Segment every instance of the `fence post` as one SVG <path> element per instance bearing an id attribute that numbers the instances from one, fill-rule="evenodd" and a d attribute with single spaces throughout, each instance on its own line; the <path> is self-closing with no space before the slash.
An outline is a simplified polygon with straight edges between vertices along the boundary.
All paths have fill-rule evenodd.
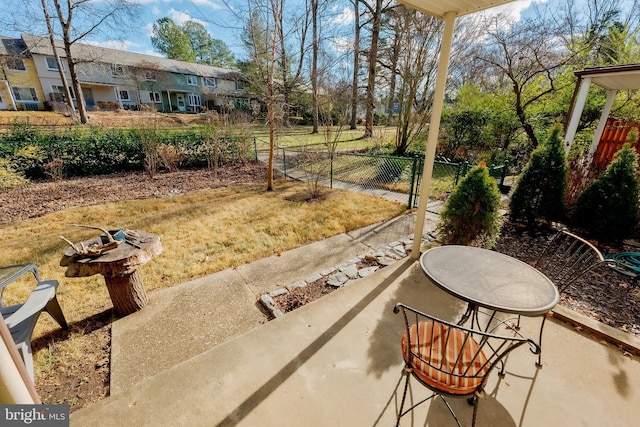
<path id="1" fill-rule="evenodd" d="M 257 139 L 254 135 L 253 140 L 254 146 L 255 160 L 257 163 L 258 159 L 257 140 Z"/>
<path id="2" fill-rule="evenodd" d="M 461 174 L 461 169 L 463 168 L 463 164 L 461 163 L 456 163 L 456 167 L 455 168 L 456 172 L 453 185 L 454 187 L 457 185 L 459 178 Z"/>
<path id="3" fill-rule="evenodd" d="M 285 179 L 287 178 L 286 161 L 286 155 L 285 148 L 282 148 L 283 154 L 283 171 Z"/>
<path id="4" fill-rule="evenodd" d="M 334 153 L 332 150 L 330 153 L 330 188 L 333 188 L 333 165 Z"/>
<path id="5" fill-rule="evenodd" d="M 412 163 L 411 174 L 411 179 L 409 193 L 408 205 L 408 209 L 411 209 L 414 195 L 414 189 L 415 185 L 416 173 L 417 156 L 414 155 Z"/>

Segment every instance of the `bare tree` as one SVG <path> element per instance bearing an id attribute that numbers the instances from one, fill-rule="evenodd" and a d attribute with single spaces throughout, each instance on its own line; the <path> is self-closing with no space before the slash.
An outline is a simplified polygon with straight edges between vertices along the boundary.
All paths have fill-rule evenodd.
<path id="1" fill-rule="evenodd" d="M 354 10 L 354 27 L 353 70 L 353 78 L 351 90 L 351 102 L 350 129 L 353 130 L 357 129 L 357 117 L 359 78 L 358 79 L 360 64 L 359 60 L 360 58 L 360 19 L 359 4 L 360 0 L 353 0 Z"/>
<path id="2" fill-rule="evenodd" d="M 269 129 L 269 150 L 267 174 L 267 190 L 271 192 L 274 188 L 274 176 L 273 171 L 274 153 L 276 141 L 276 113 L 279 107 L 278 101 L 279 93 L 276 83 L 276 62 L 280 59 L 279 50 L 281 39 L 283 33 L 280 27 L 282 23 L 282 0 L 264 0 L 260 3 L 253 0 L 247 0 L 248 19 L 243 32 L 243 44 L 249 57 L 243 68 L 247 77 L 250 81 L 253 90 L 262 95 L 267 107 L 267 121 Z"/>
<path id="3" fill-rule="evenodd" d="M 489 29 L 487 33 L 488 40 L 487 47 L 479 58 L 501 76 L 505 78 L 512 89 L 514 100 L 513 106 L 532 147 L 538 147 L 538 138 L 527 112 L 530 107 L 562 87 L 558 78 L 563 67 L 571 62 L 576 56 L 563 48 L 561 35 L 564 31 L 552 21 L 543 17 L 521 21 L 517 23 L 505 22 L 503 17 L 492 17 L 487 25 Z"/>
<path id="4" fill-rule="evenodd" d="M 311 74 L 312 96 L 312 107 L 313 123 L 312 134 L 316 134 L 319 132 L 318 127 L 319 114 L 318 103 L 318 54 L 319 50 L 318 23 L 319 4 L 318 0 L 309 0 L 310 4 L 312 20 L 312 61 Z"/>
<path id="5" fill-rule="evenodd" d="M 41 0 L 42 8 L 48 32 L 50 45 L 52 46 L 53 54 L 55 59 L 65 95 L 67 104 L 72 118 L 76 119 L 76 113 L 70 86 L 67 80 L 64 68 L 59 54 L 56 48 L 55 35 L 53 28 L 53 24 L 46 4 L 46 0 Z"/>
<path id="6" fill-rule="evenodd" d="M 437 67 L 437 60 L 440 47 L 441 21 L 437 19 L 400 6 L 395 13 L 396 22 L 394 27 L 397 32 L 395 37 L 399 39 L 400 52 L 398 52 L 399 58 L 397 62 L 399 82 L 396 98 L 399 105 L 396 136 L 396 154 L 403 155 L 411 142 L 422 134 L 428 122 L 430 111 L 431 98 Z"/>
<path id="7" fill-rule="evenodd" d="M 282 93 L 284 101 L 284 105 L 282 121 L 284 126 L 289 126 L 289 109 L 292 105 L 292 97 L 295 91 L 299 90 L 302 79 L 306 54 L 308 49 L 307 42 L 307 33 L 310 26 L 310 22 L 311 18 L 306 9 L 302 9 L 302 13 L 294 6 L 287 10 L 284 7 L 284 0 L 279 0 L 280 5 L 278 29 L 278 40 L 279 44 L 278 48 L 278 52 L 280 60 L 279 69 L 281 75 Z"/>
<path id="8" fill-rule="evenodd" d="M 396 16 L 397 10 L 399 8 L 392 8 L 388 12 L 392 29 L 391 34 L 392 42 L 388 49 L 391 51 L 387 54 L 388 62 L 386 63 L 381 58 L 380 62 L 388 71 L 389 75 L 388 84 L 388 104 L 387 108 L 388 116 L 388 120 L 387 125 L 390 126 L 394 123 L 392 119 L 394 113 L 396 86 L 398 74 L 398 63 L 400 56 L 401 45 L 403 42 L 403 34 L 399 28 L 399 21 Z"/>
<path id="9" fill-rule="evenodd" d="M 384 0 L 375 0 L 373 5 L 369 5 L 367 2 L 363 2 L 370 14 L 371 18 L 371 39 L 370 46 L 367 57 L 368 63 L 366 98 L 365 129 L 363 137 L 368 138 L 373 137 L 373 123 L 375 104 L 375 88 L 378 54 L 378 47 L 381 27 L 381 23 Z"/>

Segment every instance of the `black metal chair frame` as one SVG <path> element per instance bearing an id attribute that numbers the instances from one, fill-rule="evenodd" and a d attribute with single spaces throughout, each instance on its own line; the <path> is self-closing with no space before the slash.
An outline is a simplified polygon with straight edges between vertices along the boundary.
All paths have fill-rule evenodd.
<path id="1" fill-rule="evenodd" d="M 612 260 L 605 259 L 602 253 L 591 243 L 566 229 L 561 229 L 552 238 L 536 261 L 534 267 L 547 276 L 556 286 L 561 294 L 568 287 L 600 265 L 605 265 L 615 268 L 617 264 Z M 542 347 L 543 330 L 548 314 L 542 317 L 538 341 L 538 345 Z M 537 367 L 542 367 L 541 352 L 536 363 Z M 517 318 L 516 330 L 520 324 L 520 317 Z"/>
<path id="2" fill-rule="evenodd" d="M 394 307 L 394 313 L 403 312 L 406 329 L 402 339 L 409 341 L 405 349 L 403 343 L 403 356 L 405 363 L 402 374 L 406 376 L 402 399 L 397 415 L 397 427 L 402 417 L 421 404 L 435 397 L 440 397 L 457 423 L 461 427 L 461 423 L 445 397 L 467 398 L 469 404 L 474 405 L 472 425 L 475 425 L 478 407 L 478 396 L 482 395 L 490 374 L 497 365 L 501 366 L 499 374 L 504 376 L 504 359 L 510 352 L 524 344 L 529 344 L 531 351 L 535 354 L 539 353 L 540 348 L 533 340 L 515 335 L 503 336 L 445 321 L 400 303 Z M 472 385 L 452 394 L 451 388 L 437 385 L 441 383 L 434 379 L 433 383 L 427 383 L 418 375 L 428 375 L 419 369 L 427 365 L 429 371 L 453 381 L 471 380 Z M 410 377 L 414 378 L 422 385 L 433 392 L 430 396 L 418 402 L 406 410 L 404 408 Z M 430 342 L 420 342 L 420 325 L 431 327 Z M 456 359 L 451 367 L 452 357 L 442 357 L 443 354 L 453 355 Z M 459 350 L 451 342 L 460 343 L 461 338 L 463 344 Z M 445 337 L 436 334 L 436 325 L 439 331 L 444 331 Z M 434 345 L 441 350 L 434 355 Z M 413 338 L 412 327 L 416 331 Z M 466 364 L 474 365 L 473 369 Z M 455 334 L 450 340 L 451 334 Z"/>

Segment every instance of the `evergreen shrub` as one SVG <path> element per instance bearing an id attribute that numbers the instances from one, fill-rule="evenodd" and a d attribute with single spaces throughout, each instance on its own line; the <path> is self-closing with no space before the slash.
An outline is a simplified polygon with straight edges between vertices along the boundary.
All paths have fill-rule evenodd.
<path id="1" fill-rule="evenodd" d="M 573 227 L 581 230 L 586 235 L 605 242 L 619 242 L 625 238 L 630 237 L 638 223 L 638 154 L 629 144 L 625 144 L 601 176 L 588 186 L 578 197 L 571 214 L 570 221 Z"/>
<path id="2" fill-rule="evenodd" d="M 457 244 L 490 248 L 494 245 L 499 233 L 502 222 L 499 212 L 501 204 L 501 195 L 495 180 L 489 176 L 488 169 L 482 164 L 470 170 L 468 174 L 463 178 L 455 188 L 446 203 L 441 213 L 441 219 L 437 230 L 440 242 L 444 244 Z"/>
<path id="3" fill-rule="evenodd" d="M 547 140 L 532 152 L 530 160 L 524 169 L 511 195 L 509 207 L 510 211 L 510 218 L 512 222 L 524 223 L 529 228 L 533 228 L 538 220 L 555 221 L 563 221 L 565 217 L 565 210 L 564 199 L 566 188 L 567 162 L 564 148 L 560 136 L 560 127 L 556 126 L 552 130 Z"/>

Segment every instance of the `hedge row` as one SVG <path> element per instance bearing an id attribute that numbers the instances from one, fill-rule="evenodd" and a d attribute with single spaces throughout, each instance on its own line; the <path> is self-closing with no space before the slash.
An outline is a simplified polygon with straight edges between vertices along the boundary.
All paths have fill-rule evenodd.
<path id="1" fill-rule="evenodd" d="M 212 129 L 193 129 L 181 132 L 143 129 L 115 129 L 93 128 L 88 131 L 71 129 L 64 132 L 39 132 L 19 126 L 0 136 L 0 159 L 7 161 L 12 170 L 30 179 L 38 179 L 56 174 L 55 169 L 65 177 L 97 175 L 124 171 L 145 170 L 145 150 L 165 144 L 175 147 L 181 158 L 180 165 L 185 168 L 206 166 L 210 163 L 212 146 Z M 220 162 L 236 160 L 249 160 L 255 158 L 254 145 L 250 136 L 217 130 L 215 147 Z"/>

